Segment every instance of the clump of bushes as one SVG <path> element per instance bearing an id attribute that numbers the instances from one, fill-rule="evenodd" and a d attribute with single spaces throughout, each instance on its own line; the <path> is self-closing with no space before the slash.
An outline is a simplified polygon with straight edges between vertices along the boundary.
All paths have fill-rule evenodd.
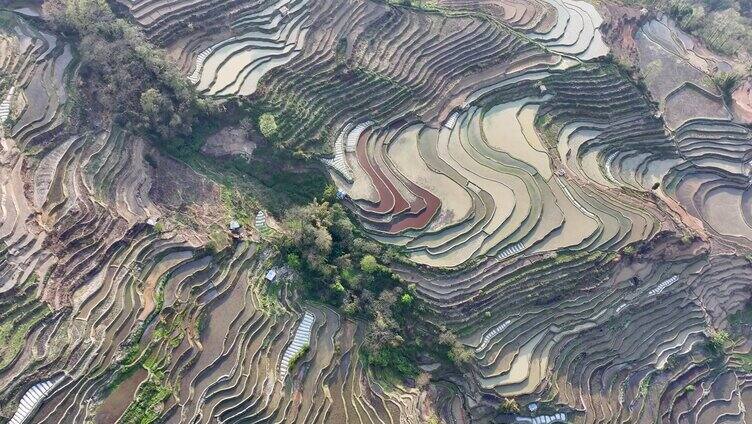
<path id="1" fill-rule="evenodd" d="M 713 83 L 718 89 L 721 92 L 725 102 L 730 103 L 733 92 L 740 80 L 740 75 L 732 72 L 731 73 L 723 72 L 718 72 L 711 77 Z"/>
<path id="2" fill-rule="evenodd" d="M 131 404 L 125 412 L 121 420 L 122 422 L 147 424 L 155 422 L 159 419 L 162 405 L 167 398 L 172 395 L 172 389 L 165 384 L 165 377 L 163 371 L 153 371 L 145 382 L 140 386 L 136 396 L 136 400 Z"/>
<path id="3" fill-rule="evenodd" d="M 275 135 L 278 129 L 276 121 L 274 116 L 270 113 L 263 113 L 259 118 L 259 129 L 261 133 L 264 137 L 268 139 Z"/>
<path id="4" fill-rule="evenodd" d="M 387 375 L 401 378 L 417 376 L 419 371 L 415 364 L 422 343 L 416 327 L 419 306 L 416 300 L 414 287 L 405 286 L 387 265 L 404 260 L 403 256 L 397 251 L 365 238 L 354 225 L 341 205 L 328 202 L 336 191 L 326 190 L 326 201 L 316 201 L 291 211 L 286 218 L 287 235 L 280 242 L 279 248 L 288 265 L 297 270 L 301 277 L 300 283 L 302 291 L 307 298 L 327 303 L 341 310 L 344 314 L 362 319 L 369 323 L 362 351 L 366 361 L 372 368 Z"/>
<path id="5" fill-rule="evenodd" d="M 730 346 L 732 342 L 731 338 L 728 332 L 724 331 L 711 331 L 708 339 L 706 343 L 706 351 L 712 355 L 722 355 L 724 352 L 726 347 Z"/>
<path id="6" fill-rule="evenodd" d="M 472 350 L 464 346 L 458 339 L 454 333 L 444 327 L 438 339 L 440 344 L 448 348 L 447 357 L 458 366 L 469 362 L 473 358 L 473 354 Z"/>
<path id="7" fill-rule="evenodd" d="M 74 86 L 74 96 L 76 107 L 72 114 L 73 120 L 97 124 L 111 121 L 124 128 L 164 142 L 172 142 L 189 137 L 199 116 L 209 111 L 209 105 L 199 98 L 192 87 L 164 57 L 163 53 L 148 43 L 138 29 L 126 21 L 116 17 L 105 0 L 46 0 L 43 5 L 44 14 L 49 24 L 75 44 L 80 58 L 80 64 Z"/>
<path id="8" fill-rule="evenodd" d="M 516 399 L 512 398 L 504 397 L 499 406 L 499 411 L 506 413 L 510 413 L 519 414 L 521 411 L 520 405 Z"/>
<path id="9" fill-rule="evenodd" d="M 310 348 L 310 344 L 306 343 L 301 348 L 289 361 L 288 368 L 289 371 L 293 370 L 295 366 L 308 352 Z"/>
<path id="10" fill-rule="evenodd" d="M 728 332 L 724 331 L 718 331 L 710 330 L 707 341 L 705 342 L 704 349 L 710 364 L 715 367 L 720 367 L 723 365 L 726 354 L 726 349 L 732 346 L 733 342 Z"/>
<path id="11" fill-rule="evenodd" d="M 648 395 L 652 381 L 652 374 L 648 374 L 641 380 L 638 389 L 638 393 L 639 395 L 644 397 Z"/>

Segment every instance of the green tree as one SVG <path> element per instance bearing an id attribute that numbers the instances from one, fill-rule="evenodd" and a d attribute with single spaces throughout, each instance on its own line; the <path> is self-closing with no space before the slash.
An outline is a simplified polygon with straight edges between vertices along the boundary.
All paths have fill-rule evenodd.
<path id="1" fill-rule="evenodd" d="M 322 195 L 323 199 L 321 200 L 329 202 L 334 202 L 336 199 L 337 189 L 334 185 L 330 184 L 328 184 L 325 188 Z"/>
<path id="2" fill-rule="evenodd" d="M 509 413 L 513 413 L 517 414 L 521 412 L 520 406 L 516 399 L 512 398 L 504 397 L 499 407 L 501 412 Z"/>
<path id="3" fill-rule="evenodd" d="M 175 113 L 174 107 L 172 101 L 155 88 L 149 88 L 140 96 L 140 102 L 144 120 L 144 127 L 152 129 L 163 138 L 167 139 L 179 135 L 183 123 L 183 119 L 180 115 Z"/>
<path id="4" fill-rule="evenodd" d="M 289 266 L 294 269 L 300 269 L 301 265 L 302 265 L 301 262 L 300 258 L 297 254 L 293 253 L 289 253 L 287 256 L 286 261 Z"/>
<path id="5" fill-rule="evenodd" d="M 259 118 L 259 129 L 263 136 L 268 139 L 277 133 L 277 124 L 274 115 L 267 113 L 263 113 Z"/>
<path id="6" fill-rule="evenodd" d="M 289 237 L 288 243 L 292 245 L 309 267 L 319 272 L 331 275 L 330 254 L 332 253 L 333 239 L 329 229 L 332 225 L 332 213 L 329 204 L 325 203 L 313 203 L 293 211 L 288 219 Z"/>
<path id="7" fill-rule="evenodd" d="M 456 365 L 460 365 L 465 364 L 471 361 L 473 357 L 473 353 L 471 349 L 465 347 L 459 343 L 455 343 L 451 348 L 449 352 L 449 357 Z"/>
<path id="8" fill-rule="evenodd" d="M 377 259 L 373 255 L 367 254 L 361 259 L 360 264 L 361 270 L 369 274 L 372 274 L 376 272 L 380 269 L 380 264 L 379 266 Z"/>
<path id="9" fill-rule="evenodd" d="M 332 284 L 331 283 L 330 287 L 334 292 L 339 293 L 345 293 L 346 289 L 345 288 L 341 283 L 341 281 L 337 280 Z"/>

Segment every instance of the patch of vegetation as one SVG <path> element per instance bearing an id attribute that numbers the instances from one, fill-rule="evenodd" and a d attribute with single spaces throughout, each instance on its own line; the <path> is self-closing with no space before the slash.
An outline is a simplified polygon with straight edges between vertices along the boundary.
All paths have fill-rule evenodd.
<path id="1" fill-rule="evenodd" d="M 293 210 L 286 217 L 287 234 L 279 243 L 279 250 L 289 266 L 297 271 L 300 276 L 299 287 L 307 299 L 328 304 L 341 310 L 344 314 L 364 320 L 369 323 L 362 351 L 364 359 L 377 374 L 386 378 L 401 378 L 418 376 L 419 370 L 415 365 L 418 355 L 426 349 L 421 339 L 424 329 L 419 329 L 419 314 L 421 307 L 415 296 L 415 287 L 406 287 L 399 277 L 391 272 L 388 265 L 406 260 L 403 254 L 394 248 L 388 248 L 363 236 L 353 223 L 341 205 L 330 203 L 333 190 L 327 190 L 327 198 Z"/>
<path id="2" fill-rule="evenodd" d="M 23 319 L 18 321 L 10 319 L 4 319 L 2 324 L 0 324 L 0 343 L 2 343 L 2 347 L 0 347 L 0 367 L 4 367 L 13 360 L 23 347 L 27 339 L 29 332 L 41 321 L 52 312 L 46 304 L 29 308 L 29 312 L 23 315 Z"/>
<path id="3" fill-rule="evenodd" d="M 170 313 L 160 312 L 158 322 L 147 347 L 143 349 L 136 343 L 130 347 L 123 359 L 119 361 L 108 387 L 110 393 L 137 370 L 143 368 L 148 371 L 148 378 L 140 385 L 133 402 L 128 406 L 120 422 L 147 424 L 159 421 L 164 401 L 172 394 L 172 389 L 167 382 L 164 370 L 165 366 L 170 363 L 171 356 L 169 352 L 178 347 L 185 334 L 184 322 L 187 311 L 178 307 L 177 313 L 170 308 Z M 195 325 L 200 326 L 201 317 Z M 164 350 L 165 345 L 170 348 Z"/>
<path id="4" fill-rule="evenodd" d="M 34 272 L 24 281 L 23 286 L 17 289 L 13 304 L 4 304 L 4 308 L 0 308 L 0 369 L 8 365 L 22 350 L 30 332 L 47 317 L 53 313 L 47 304 L 40 301 L 36 296 L 36 288 L 38 277 Z"/>
<path id="5" fill-rule="evenodd" d="M 303 358 L 304 358 L 310 349 L 309 343 L 305 343 L 301 348 L 290 360 L 288 366 L 288 371 L 292 371 L 297 363 Z"/>
<path id="6" fill-rule="evenodd" d="M 75 125 L 113 123 L 128 132 L 134 132 L 151 139 L 158 148 L 222 185 L 225 193 L 233 193 L 226 204 L 232 212 L 247 211 L 248 207 L 238 208 L 236 204 L 259 198 L 273 215 L 280 215 L 292 206 L 306 204 L 327 185 L 327 176 L 321 164 L 312 160 L 302 153 L 287 150 L 280 141 L 290 136 L 299 125 L 292 115 L 273 107 L 258 98 L 227 102 L 221 114 L 210 102 L 201 98 L 175 67 L 166 60 L 162 52 L 147 42 L 139 29 L 113 13 L 105 0 L 49 0 L 44 3 L 44 10 L 50 25 L 78 48 L 80 65 L 76 75 L 78 79 L 70 88 L 73 107 L 70 121 Z M 250 160 L 241 157 L 211 158 L 201 155 L 200 148 L 207 137 L 227 125 L 258 122 L 260 130 L 271 142 L 260 140 Z M 215 247 L 224 246 L 215 233 Z M 239 221 L 248 224 L 249 219 L 240 214 Z"/>
<path id="7" fill-rule="evenodd" d="M 720 331 L 710 330 L 708 338 L 704 346 L 704 350 L 708 357 L 709 364 L 715 368 L 723 366 L 727 354 L 726 349 L 732 346 L 733 342 L 728 332 L 724 331 Z"/>
<path id="8" fill-rule="evenodd" d="M 711 77 L 712 82 L 718 89 L 722 94 L 724 100 L 727 104 L 731 102 L 731 98 L 734 90 L 741 78 L 740 74 L 734 73 L 718 72 Z"/>
<path id="9" fill-rule="evenodd" d="M 263 113 L 259 118 L 259 130 L 264 137 L 268 139 L 275 135 L 278 129 L 276 121 L 274 116 L 270 113 Z"/>
<path id="10" fill-rule="evenodd" d="M 222 186 L 222 201 L 229 213 L 235 214 L 235 218 L 244 225 L 250 225 L 255 217 L 250 213 L 262 207 L 273 215 L 280 216 L 293 207 L 307 204 L 328 185 L 328 177 L 321 163 L 314 159 L 287 149 L 279 143 L 279 132 L 271 138 L 272 142 L 257 140 L 258 144 L 251 157 L 247 158 L 237 156 L 218 158 L 203 155 L 200 150 L 206 139 L 224 127 L 245 124 L 249 121 L 256 122 L 262 114 L 267 113 L 272 109 L 260 103 L 249 103 L 249 101 L 228 102 L 223 113 L 198 119 L 194 126 L 194 130 L 190 137 L 182 142 L 159 145 L 163 152 L 183 162 L 198 172 Z"/>
<path id="11" fill-rule="evenodd" d="M 185 335 L 183 328 L 183 324 L 185 317 L 185 311 L 181 311 L 180 313 L 172 314 L 164 314 L 160 315 L 160 320 L 155 329 L 152 338 L 153 342 L 158 342 L 163 341 L 173 348 L 177 347 L 182 341 Z"/>
<path id="12" fill-rule="evenodd" d="M 321 193 L 327 184 L 328 179 L 321 165 L 296 155 L 288 150 L 271 145 L 266 144 L 257 147 L 251 159 L 233 158 L 230 164 L 247 178 L 253 179 L 265 188 L 264 193 L 269 194 L 267 198 L 259 197 L 264 203 L 264 208 L 268 210 L 274 215 L 279 216 L 291 206 L 304 204 L 311 201 L 317 193 Z"/>
<path id="13" fill-rule="evenodd" d="M 386 379 L 401 379 L 409 377 L 411 378 L 415 377 L 419 374 L 419 370 L 414 361 L 415 349 L 410 346 L 383 346 L 372 352 L 368 352 L 365 356 L 367 363 Z"/>
<path id="14" fill-rule="evenodd" d="M 268 315 L 275 316 L 285 313 L 285 309 L 279 301 L 279 293 L 282 286 L 278 283 L 272 282 L 270 283 L 265 283 L 257 285 L 260 289 L 256 291 L 259 303 L 259 309 Z"/>
<path id="15" fill-rule="evenodd" d="M 647 375 L 640 381 L 640 383 L 638 389 L 638 394 L 643 397 L 647 396 L 649 392 L 650 387 L 652 380 L 652 373 Z"/>
<path id="16" fill-rule="evenodd" d="M 747 373 L 752 373 L 752 351 L 751 353 L 741 354 L 734 354 L 734 358 L 739 361 L 741 370 Z"/>
<path id="17" fill-rule="evenodd" d="M 432 0 L 385 0 L 388 4 L 412 8 L 424 11 L 438 12 L 443 13 L 447 13 L 448 11 L 438 5 L 436 1 Z"/>
<path id="18" fill-rule="evenodd" d="M 244 196 L 240 190 L 235 187 L 224 185 L 220 187 L 220 198 L 227 214 L 226 219 L 228 222 L 232 219 L 237 220 L 243 227 L 249 227 L 253 225 L 255 217 L 253 210 L 257 208 L 256 204 L 249 196 Z"/>
<path id="19" fill-rule="evenodd" d="M 159 279 L 156 284 L 155 291 L 155 308 L 153 314 L 159 314 L 162 310 L 164 306 L 164 289 L 171 276 L 171 272 L 168 272 L 163 275 Z M 150 321 L 150 318 L 145 321 Z"/>
<path id="20" fill-rule="evenodd" d="M 96 124 L 111 119 L 118 125 L 129 131 L 137 132 L 162 143 L 175 143 L 190 136 L 198 117 L 209 112 L 209 104 L 199 98 L 194 90 L 172 65 L 167 62 L 162 53 L 146 41 L 142 33 L 127 21 L 116 17 L 105 0 L 46 0 L 43 6 L 45 14 L 56 31 L 64 35 L 77 46 L 80 64 L 76 75 L 78 79 L 72 88 L 78 88 L 73 94 L 76 106 L 72 114 L 73 119 Z"/>
<path id="21" fill-rule="evenodd" d="M 135 371 L 142 367 L 143 358 L 150 353 L 147 351 L 143 352 L 138 344 L 134 344 L 128 348 L 128 350 L 123 358 L 118 363 L 115 368 L 107 386 L 107 392 L 110 393 L 113 391 L 122 383 L 135 373 Z"/>
<path id="22" fill-rule="evenodd" d="M 136 395 L 135 401 L 128 407 L 122 417 L 121 422 L 130 423 L 149 424 L 157 421 L 160 416 L 160 410 L 163 403 L 172 393 L 172 389 L 166 385 L 164 373 L 161 371 L 150 372 L 149 378 L 141 384 Z"/>
<path id="23" fill-rule="evenodd" d="M 199 335 L 203 333 L 207 327 L 209 323 L 209 315 L 207 311 L 206 310 L 202 310 L 202 311 L 198 317 L 195 322 L 195 329 L 197 334 Z"/>
<path id="24" fill-rule="evenodd" d="M 457 339 L 456 335 L 446 328 L 442 328 L 442 332 L 439 336 L 438 340 L 440 344 L 448 348 L 447 357 L 458 366 L 469 362 L 473 358 L 473 354 L 472 350 L 466 347 Z"/>
<path id="25" fill-rule="evenodd" d="M 518 414 L 522 411 L 518 401 L 513 398 L 504 397 L 499 406 L 499 411 L 503 413 L 509 413 Z"/>
<path id="26" fill-rule="evenodd" d="M 211 252 L 216 253 L 220 252 L 227 248 L 231 246 L 231 240 L 230 236 L 224 228 L 216 224 L 209 227 L 208 231 L 209 237 L 209 241 L 207 247 Z"/>

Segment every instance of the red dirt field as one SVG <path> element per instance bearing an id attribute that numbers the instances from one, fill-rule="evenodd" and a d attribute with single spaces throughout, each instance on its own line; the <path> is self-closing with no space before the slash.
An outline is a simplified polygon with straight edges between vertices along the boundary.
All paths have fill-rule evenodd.
<path id="1" fill-rule="evenodd" d="M 357 145 L 356 154 L 358 161 L 370 178 L 376 188 L 379 198 L 379 204 L 374 208 L 364 208 L 365 212 L 370 212 L 378 214 L 385 214 L 391 212 L 398 214 L 407 210 L 411 207 L 406 200 L 402 197 L 394 186 L 379 168 L 374 166 L 370 161 L 367 152 L 367 137 L 368 131 L 364 131 L 361 135 Z"/>
<path id="2" fill-rule="evenodd" d="M 615 56 L 620 57 L 634 63 L 637 58 L 637 51 L 634 36 L 642 21 L 647 16 L 640 9 L 607 3 L 603 3 L 597 8 L 603 15 L 604 23 L 601 28 L 603 32 L 605 41 L 611 48 Z"/>
<path id="3" fill-rule="evenodd" d="M 366 172 L 377 190 L 380 199 L 376 208 L 363 208 L 364 215 L 373 214 L 385 214 L 392 213 L 396 216 L 387 223 L 371 222 L 372 226 L 388 233 L 396 233 L 410 229 L 423 229 L 435 215 L 441 204 L 438 198 L 419 186 L 408 180 L 400 178 L 409 191 L 417 197 L 416 201 L 409 203 L 399 192 L 389 178 L 379 166 L 371 161 L 367 153 L 368 138 L 365 131 L 358 141 L 356 153 L 357 158 L 360 164 Z M 392 178 L 397 178 L 392 174 Z"/>

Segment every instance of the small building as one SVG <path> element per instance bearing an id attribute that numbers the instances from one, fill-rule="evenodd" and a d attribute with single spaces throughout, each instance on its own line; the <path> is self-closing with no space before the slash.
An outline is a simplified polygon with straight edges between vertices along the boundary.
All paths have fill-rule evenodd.
<path id="1" fill-rule="evenodd" d="M 336 194 L 336 198 L 339 200 L 342 200 L 346 198 L 347 197 L 347 193 L 340 189 L 338 189 Z"/>
<path id="2" fill-rule="evenodd" d="M 274 282 L 275 278 L 276 278 L 277 274 L 276 270 L 272 269 L 271 269 L 267 272 L 265 277 L 268 282 Z"/>
<path id="3" fill-rule="evenodd" d="M 542 83 L 539 87 L 539 90 L 541 94 L 545 94 L 547 91 L 547 87 L 543 84 Z"/>
<path id="4" fill-rule="evenodd" d="M 240 223 L 236 220 L 232 220 L 229 224 L 229 230 L 233 232 L 237 232 L 240 228 L 241 227 Z"/>
<path id="5" fill-rule="evenodd" d="M 289 12 L 289 8 L 286 6 L 282 6 L 279 10 L 280 14 L 283 16 L 287 16 Z"/>

